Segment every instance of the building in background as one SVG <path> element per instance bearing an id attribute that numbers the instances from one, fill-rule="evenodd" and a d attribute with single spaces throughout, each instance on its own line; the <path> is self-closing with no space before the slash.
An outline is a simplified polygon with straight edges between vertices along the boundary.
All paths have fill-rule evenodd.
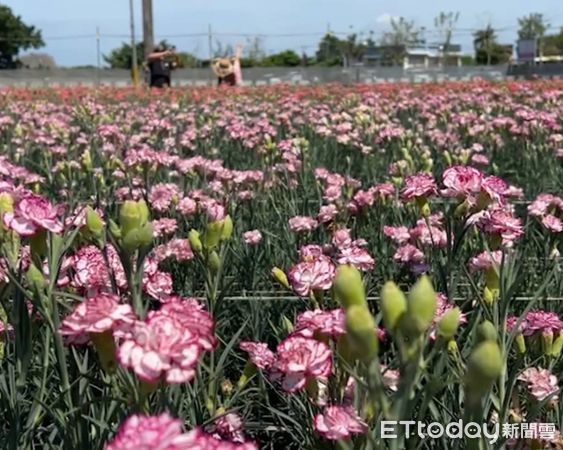
<path id="1" fill-rule="evenodd" d="M 389 66 L 399 66 L 405 69 L 428 68 L 453 67 L 458 67 L 462 65 L 463 54 L 460 45 L 450 44 L 446 49 L 444 45 L 429 45 L 422 47 L 390 46 L 375 46 L 367 49 L 363 57 L 363 65 L 368 67 Z"/>

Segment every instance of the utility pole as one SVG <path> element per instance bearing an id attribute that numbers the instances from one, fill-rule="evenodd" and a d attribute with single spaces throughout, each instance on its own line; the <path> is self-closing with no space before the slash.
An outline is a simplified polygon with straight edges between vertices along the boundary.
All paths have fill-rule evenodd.
<path id="1" fill-rule="evenodd" d="M 153 7 L 152 0 L 142 0 L 143 32 L 143 38 L 145 57 L 152 53 L 154 49 L 154 32 L 153 11 Z"/>
<path id="2" fill-rule="evenodd" d="M 96 36 L 97 56 L 97 84 L 99 87 L 100 81 L 101 60 L 100 58 L 100 30 L 98 26 L 96 29 Z"/>
<path id="3" fill-rule="evenodd" d="M 212 31 L 212 27 L 210 23 L 208 26 L 208 49 L 209 65 L 209 69 L 211 69 L 212 67 L 213 52 Z M 211 71 L 212 70 L 209 70 L 210 84 L 214 83 L 213 82 L 213 75 Z"/>
<path id="4" fill-rule="evenodd" d="M 138 85 L 139 77 L 138 73 L 137 60 L 137 51 L 135 39 L 134 11 L 134 0 L 129 0 L 130 8 L 130 21 L 131 41 L 132 55 L 131 68 L 131 72 L 133 84 L 136 88 Z"/>

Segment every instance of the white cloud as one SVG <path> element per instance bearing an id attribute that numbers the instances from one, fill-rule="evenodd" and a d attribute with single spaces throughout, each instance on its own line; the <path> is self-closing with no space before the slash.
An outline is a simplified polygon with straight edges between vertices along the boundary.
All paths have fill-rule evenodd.
<path id="1" fill-rule="evenodd" d="M 384 14 L 380 14 L 376 19 L 376 23 L 382 25 L 386 25 L 390 24 L 392 19 L 396 19 L 397 17 L 392 15 L 388 13 L 382 13 Z"/>

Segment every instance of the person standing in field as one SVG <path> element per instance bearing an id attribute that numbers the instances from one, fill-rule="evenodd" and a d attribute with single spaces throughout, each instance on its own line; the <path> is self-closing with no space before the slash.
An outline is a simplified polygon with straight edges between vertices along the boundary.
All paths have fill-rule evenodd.
<path id="1" fill-rule="evenodd" d="M 165 87 L 170 87 L 171 83 L 171 72 L 176 66 L 175 61 L 170 59 L 175 55 L 175 49 L 170 49 L 166 50 L 161 46 L 157 46 L 154 51 L 147 56 L 147 64 L 149 75 L 149 83 L 150 87 L 162 88 Z"/>
<path id="2" fill-rule="evenodd" d="M 236 49 L 235 55 L 233 57 L 221 58 L 215 59 L 212 64 L 212 68 L 218 79 L 218 85 L 237 86 L 241 86 L 243 82 L 241 66 L 242 47 L 240 44 Z"/>

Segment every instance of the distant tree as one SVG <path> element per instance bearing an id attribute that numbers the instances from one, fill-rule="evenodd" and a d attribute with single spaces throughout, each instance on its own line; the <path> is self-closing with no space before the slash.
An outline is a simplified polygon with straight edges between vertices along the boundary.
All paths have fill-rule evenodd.
<path id="1" fill-rule="evenodd" d="M 54 59 L 51 55 L 44 53 L 30 53 L 20 57 L 19 60 L 21 67 L 31 69 L 51 69 L 56 68 L 56 63 Z"/>
<path id="2" fill-rule="evenodd" d="M 216 41 L 214 46 L 213 57 L 216 58 L 222 58 L 229 57 L 234 55 L 235 51 L 232 45 L 229 44 L 225 45 L 220 41 Z"/>
<path id="3" fill-rule="evenodd" d="M 442 56 L 443 54 L 443 64 L 445 65 L 448 59 L 448 54 L 451 43 L 452 36 L 459 18 L 460 12 L 441 12 L 434 20 L 434 24 L 440 35 L 440 43 L 443 47 Z"/>
<path id="4" fill-rule="evenodd" d="M 299 54 L 292 50 L 287 50 L 269 56 L 263 59 L 260 65 L 267 67 L 293 67 L 298 66 L 302 63 L 302 59 Z"/>
<path id="5" fill-rule="evenodd" d="M 541 13 L 532 13 L 527 16 L 522 17 L 518 19 L 519 28 L 518 33 L 518 39 L 539 39 L 543 38 L 546 32 L 549 27 L 549 24 Z"/>
<path id="6" fill-rule="evenodd" d="M 342 41 L 338 37 L 331 33 L 327 33 L 320 42 L 316 55 L 317 64 L 325 66 L 335 66 L 342 65 L 343 58 L 342 49 Z"/>
<path id="7" fill-rule="evenodd" d="M 548 56 L 558 56 L 563 55 L 563 27 L 557 34 L 545 35 L 542 40 L 542 49 L 543 55 Z"/>
<path id="8" fill-rule="evenodd" d="M 247 42 L 244 48 L 244 57 L 255 62 L 258 65 L 266 56 L 266 51 L 265 51 L 262 38 L 258 36 L 247 39 Z"/>
<path id="9" fill-rule="evenodd" d="M 361 42 L 356 34 L 350 34 L 345 40 L 341 41 L 342 54 L 343 54 L 345 65 L 349 65 L 353 61 L 360 61 L 365 53 L 369 43 Z"/>
<path id="10" fill-rule="evenodd" d="M 6 39 L 0 40 L 0 69 L 17 68 L 19 63 L 18 56 L 20 51 L 32 48 L 36 49 L 45 45 L 40 31 L 33 26 L 27 25 L 23 22 L 20 16 L 16 16 L 8 6 L 0 5 L 0 33 Z"/>
<path id="11" fill-rule="evenodd" d="M 387 47 L 384 53 L 384 59 L 393 65 L 402 64 L 403 60 L 406 55 L 407 48 L 419 45 L 423 43 L 422 36 L 422 30 L 416 26 L 414 21 L 410 21 L 400 16 L 398 19 L 392 18 L 390 24 L 392 29 L 384 33 L 381 40 L 381 45 Z"/>
<path id="12" fill-rule="evenodd" d="M 131 45 L 127 43 L 123 43 L 119 48 L 114 49 L 107 55 L 103 55 L 104 61 L 113 69 L 130 69 L 132 66 L 132 49 Z M 144 47 L 143 42 L 136 43 L 137 66 L 141 65 L 144 61 Z"/>
<path id="13" fill-rule="evenodd" d="M 473 41 L 476 54 L 475 58 L 477 63 L 489 65 L 493 62 L 493 55 L 498 46 L 496 32 L 490 23 L 484 29 L 478 30 L 474 33 L 474 39 Z"/>
<path id="14" fill-rule="evenodd" d="M 120 69 L 130 69 L 132 65 L 132 50 L 130 45 L 124 42 L 120 47 L 111 51 L 109 55 L 104 55 L 104 60 L 111 68 Z M 196 67 L 197 65 L 197 58 L 189 53 L 181 52 L 176 53 L 176 60 L 179 68 Z M 143 64 L 145 60 L 143 41 L 136 44 L 137 56 L 137 65 L 139 66 Z M 165 40 L 163 40 L 156 44 L 164 49 L 170 49 L 175 48 L 173 45 Z"/>

